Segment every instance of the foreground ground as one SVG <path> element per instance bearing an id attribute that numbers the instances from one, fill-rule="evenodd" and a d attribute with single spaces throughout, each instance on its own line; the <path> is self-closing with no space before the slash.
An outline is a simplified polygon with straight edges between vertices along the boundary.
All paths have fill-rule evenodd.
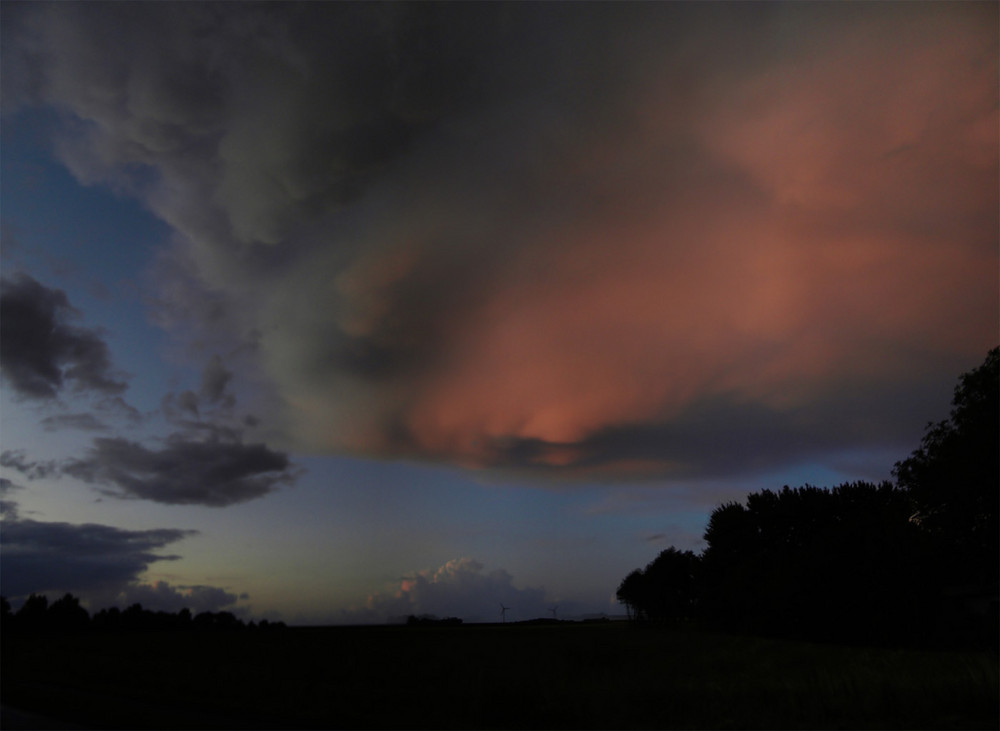
<path id="1" fill-rule="evenodd" d="M 5 706 L 46 715 L 52 721 L 91 729 L 184 728 L 856 728 L 999 728 L 998 665 L 996 653 L 928 652 L 843 647 L 692 632 L 639 629 L 616 623 L 591 625 L 334 628 L 293 628 L 279 632 L 87 634 L 73 637 L 4 637 L 0 691 Z"/>

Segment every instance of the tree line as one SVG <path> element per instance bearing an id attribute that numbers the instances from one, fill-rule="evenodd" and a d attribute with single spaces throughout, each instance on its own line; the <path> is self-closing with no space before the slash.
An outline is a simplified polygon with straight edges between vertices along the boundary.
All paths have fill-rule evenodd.
<path id="1" fill-rule="evenodd" d="M 15 614 L 6 598 L 0 597 L 1 627 L 4 633 L 67 632 L 78 632 L 91 630 L 114 631 L 134 631 L 186 630 L 207 631 L 275 630 L 285 628 L 285 623 L 265 620 L 245 622 L 228 611 L 192 613 L 187 607 L 175 613 L 147 610 L 137 602 L 123 610 L 115 607 L 101 609 L 92 616 L 80 603 L 80 599 L 68 593 L 50 604 L 45 595 L 31 594 Z"/>
<path id="2" fill-rule="evenodd" d="M 695 624 L 726 630 L 829 641 L 890 644 L 997 646 L 998 609 L 1000 466 L 1000 348 L 994 348 L 981 366 L 960 377 L 948 419 L 929 425 L 918 449 L 892 469 L 893 481 L 847 483 L 828 489 L 807 485 L 750 493 L 743 502 L 724 502 L 712 512 L 703 537 L 708 546 L 699 554 L 668 547 L 645 567 L 627 574 L 616 592 L 634 622 L 657 624 Z"/>

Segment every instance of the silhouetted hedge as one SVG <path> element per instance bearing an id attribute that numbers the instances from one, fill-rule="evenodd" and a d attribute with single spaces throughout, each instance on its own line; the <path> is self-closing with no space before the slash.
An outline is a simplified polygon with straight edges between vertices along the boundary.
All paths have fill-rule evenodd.
<path id="1" fill-rule="evenodd" d="M 2 613 L 0 628 L 4 633 L 72 633 L 88 631 L 157 631 L 180 630 L 203 631 L 269 631 L 285 628 L 285 623 L 264 621 L 245 623 L 230 612 L 203 612 L 193 617 L 189 609 L 185 608 L 175 613 L 147 610 L 137 603 L 122 610 L 116 607 L 100 609 L 93 617 L 81 606 L 78 598 L 68 593 L 50 605 L 46 596 L 32 594 L 15 614 L 8 600 L 0 596 L 0 609 Z"/>

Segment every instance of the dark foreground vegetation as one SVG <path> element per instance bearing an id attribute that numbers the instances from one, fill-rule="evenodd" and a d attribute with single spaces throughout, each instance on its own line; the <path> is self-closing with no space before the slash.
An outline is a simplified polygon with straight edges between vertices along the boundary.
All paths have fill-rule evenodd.
<path id="1" fill-rule="evenodd" d="M 778 637 L 902 647 L 997 649 L 999 617 L 998 610 L 1000 467 L 1000 349 L 991 350 L 982 366 L 960 377 L 949 419 L 928 426 L 920 447 L 893 468 L 894 482 L 845 484 L 829 489 L 807 486 L 749 494 L 745 503 L 729 502 L 712 512 L 704 537 L 708 548 L 701 554 L 670 548 L 624 578 L 616 593 L 636 622 L 668 625 L 692 621 L 718 629 Z"/>
<path id="2" fill-rule="evenodd" d="M 108 631 L 4 637 L 2 702 L 92 729 L 494 728 L 998 728 L 998 678 L 996 656 L 988 652 L 929 651 L 839 646 L 608 622 L 591 624 L 415 626 L 355 628 L 290 628 L 276 632 Z"/>
<path id="3" fill-rule="evenodd" d="M 97 631 L 113 632 L 120 631 L 160 631 L 169 630 L 207 632 L 250 630 L 267 631 L 284 629 L 285 623 L 265 620 L 245 622 L 228 611 L 211 612 L 207 611 L 194 615 L 186 607 L 175 613 L 149 610 L 136 603 L 123 610 L 113 607 L 102 609 L 91 617 L 75 595 L 67 594 L 50 604 L 46 596 L 31 594 L 17 612 L 13 612 L 10 604 L 4 597 L 0 597 L 0 628 L 4 637 L 22 634 L 33 635 L 51 633 L 61 634 Z"/>

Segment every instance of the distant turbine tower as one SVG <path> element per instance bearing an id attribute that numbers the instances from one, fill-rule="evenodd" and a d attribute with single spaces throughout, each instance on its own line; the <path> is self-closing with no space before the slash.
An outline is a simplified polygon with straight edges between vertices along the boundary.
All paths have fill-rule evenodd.
<path id="1" fill-rule="evenodd" d="M 500 605 L 501 609 L 502 621 L 504 624 L 506 620 L 506 613 L 510 608 L 504 606 L 501 601 Z"/>
<path id="2" fill-rule="evenodd" d="M 558 605 L 554 605 L 553 607 L 549 608 L 549 610 L 552 614 L 553 615 L 553 619 L 557 619 L 557 613 Z"/>

